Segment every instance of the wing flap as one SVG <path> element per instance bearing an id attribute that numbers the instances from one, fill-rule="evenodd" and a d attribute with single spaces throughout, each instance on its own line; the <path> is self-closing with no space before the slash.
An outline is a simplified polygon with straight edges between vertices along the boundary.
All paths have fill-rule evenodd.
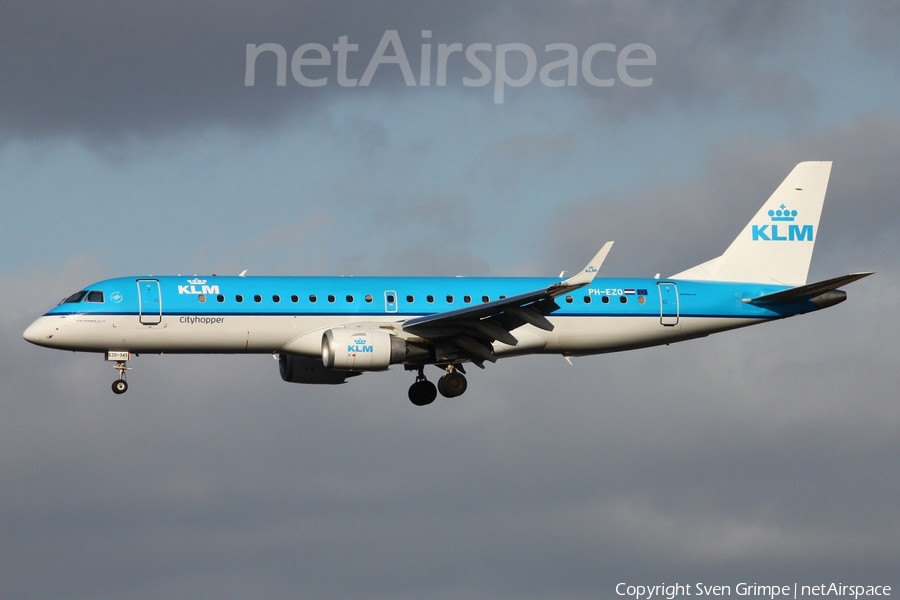
<path id="1" fill-rule="evenodd" d="M 518 345 L 518 339 L 505 329 L 489 320 L 479 320 L 472 323 L 472 326 L 490 340 L 497 340 L 510 346 L 514 346 Z"/>

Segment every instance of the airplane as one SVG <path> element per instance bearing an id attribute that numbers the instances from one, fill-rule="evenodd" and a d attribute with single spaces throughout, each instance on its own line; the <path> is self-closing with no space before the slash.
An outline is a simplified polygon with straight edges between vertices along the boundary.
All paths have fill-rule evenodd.
<path id="1" fill-rule="evenodd" d="M 128 360 L 141 354 L 190 353 L 272 354 L 278 358 L 280 375 L 285 382 L 309 384 L 344 384 L 348 378 L 398 365 L 417 374 L 407 396 L 417 407 L 431 404 L 439 393 L 448 399 L 462 395 L 468 388 L 465 365 L 484 366 L 501 358 L 532 354 L 556 354 L 571 358 L 668 344 L 824 309 L 844 301 L 847 293 L 837 288 L 872 274 L 859 272 L 813 283 L 806 282 L 832 162 L 818 161 L 798 164 L 721 256 L 666 278 L 597 278 L 597 274 L 613 243 L 607 242 L 581 272 L 569 278 L 499 277 L 289 277 L 255 276 L 135 276 L 103 280 L 67 297 L 28 327 L 22 336 L 29 342 L 49 348 L 102 354 L 119 372 L 111 387 L 117 395 L 127 391 Z M 423 373 L 430 364 L 443 371 L 436 386 Z"/>

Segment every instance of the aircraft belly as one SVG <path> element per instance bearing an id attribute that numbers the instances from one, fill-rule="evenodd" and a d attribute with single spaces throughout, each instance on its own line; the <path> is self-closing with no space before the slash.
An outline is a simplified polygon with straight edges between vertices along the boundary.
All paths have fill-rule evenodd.
<path id="1" fill-rule="evenodd" d="M 493 342 L 494 352 L 498 357 L 508 357 L 520 355 L 538 353 L 544 350 L 547 344 L 546 336 L 551 335 L 549 332 L 541 331 L 529 325 L 527 325 L 514 330 L 512 334 L 518 341 L 517 346 L 512 346 L 499 342 Z"/>
<path id="2" fill-rule="evenodd" d="M 764 319 L 755 319 L 720 317 L 680 317 L 678 327 L 669 327 L 661 325 L 659 315 L 644 317 L 593 317 L 563 318 L 552 319 L 555 327 L 553 332 L 547 334 L 547 345 L 543 353 L 582 354 L 605 353 L 671 343 L 705 336 L 715 332 L 728 330 L 761 322 Z"/>

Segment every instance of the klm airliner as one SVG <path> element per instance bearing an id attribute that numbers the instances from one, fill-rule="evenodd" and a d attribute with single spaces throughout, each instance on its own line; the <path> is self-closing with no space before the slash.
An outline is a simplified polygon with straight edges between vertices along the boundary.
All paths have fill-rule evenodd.
<path id="1" fill-rule="evenodd" d="M 430 405 L 438 395 L 453 398 L 467 391 L 466 364 L 481 367 L 500 358 L 531 354 L 557 354 L 570 358 L 667 344 L 823 309 L 846 300 L 846 293 L 838 288 L 871 274 L 865 271 L 814 283 L 806 282 L 831 167 L 831 162 L 803 162 L 795 168 L 721 256 L 663 279 L 597 278 L 597 274 L 613 243 L 608 241 L 582 271 L 568 279 L 522 278 L 181 276 L 141 276 L 110 279 L 93 284 L 68 297 L 28 327 L 23 337 L 34 344 L 57 349 L 100 353 L 119 370 L 111 389 L 119 395 L 127 390 L 128 360 L 142 353 L 252 353 L 277 355 L 283 381 L 310 384 L 340 384 L 365 372 L 386 370 L 395 363 L 417 374 L 407 396 L 414 405 Z M 426 378 L 424 371 L 431 364 L 442 370 L 436 386 Z"/>

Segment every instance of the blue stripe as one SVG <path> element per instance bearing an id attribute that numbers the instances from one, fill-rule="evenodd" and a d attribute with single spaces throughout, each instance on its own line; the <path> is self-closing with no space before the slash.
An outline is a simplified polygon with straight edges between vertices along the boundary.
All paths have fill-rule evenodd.
<path id="1" fill-rule="evenodd" d="M 106 302 L 101 304 L 86 303 L 64 304 L 48 311 L 47 315 L 139 315 L 137 281 L 141 279 L 157 280 L 160 284 L 162 306 L 165 316 L 280 316 L 393 317 L 398 319 L 435 314 L 481 304 L 483 294 L 496 301 L 501 295 L 512 296 L 548 287 L 559 280 L 544 278 L 477 278 L 285 277 L 221 277 L 209 276 L 155 277 L 150 276 L 112 279 L 96 283 L 84 289 L 104 291 Z M 674 283 L 678 288 L 679 316 L 683 318 L 771 318 L 788 316 L 811 309 L 805 303 L 767 308 L 739 302 L 741 298 L 751 298 L 787 289 L 791 287 L 765 284 L 680 281 L 629 278 L 598 278 L 589 286 L 572 293 L 573 303 L 566 302 L 566 295 L 556 299 L 560 307 L 552 316 L 639 317 L 658 317 L 660 313 L 658 283 Z M 629 303 L 621 304 L 617 298 L 626 289 L 647 290 L 646 305 L 636 305 L 637 295 L 628 295 Z M 216 293 L 206 293 L 207 302 L 199 302 L 196 294 L 178 292 L 202 291 L 202 285 L 215 289 L 226 297 L 225 302 L 217 302 Z M 395 293 L 396 312 L 384 311 L 386 290 Z M 242 304 L 233 300 L 238 293 L 245 298 Z M 309 303 L 309 294 L 315 294 L 319 302 Z M 272 295 L 280 295 L 281 303 L 272 303 Z M 609 304 L 599 301 L 604 294 L 610 297 Z M 259 304 L 252 299 L 257 294 L 264 298 Z M 349 294 L 355 298 L 349 305 L 344 298 Z M 415 297 L 415 303 L 406 302 L 407 294 Z M 299 295 L 299 302 L 291 302 L 291 295 Z M 328 295 L 335 295 L 336 302 L 327 302 Z M 453 295 L 455 302 L 446 302 L 446 295 Z M 434 303 L 425 302 L 428 295 L 434 296 Z M 462 302 L 465 295 L 471 296 L 471 303 Z M 113 297 L 122 298 L 118 305 L 111 302 Z M 584 296 L 593 299 L 590 304 L 583 303 Z M 367 294 L 373 297 L 372 302 L 364 302 Z M 121 311 L 110 312 L 113 307 L 121 307 Z M 190 284 L 195 279 L 206 284 Z"/>

